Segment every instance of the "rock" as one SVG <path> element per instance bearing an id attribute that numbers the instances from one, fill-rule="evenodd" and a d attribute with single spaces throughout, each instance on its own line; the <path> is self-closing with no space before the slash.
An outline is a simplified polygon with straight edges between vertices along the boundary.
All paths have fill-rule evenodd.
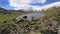
<path id="1" fill-rule="evenodd" d="M 1 34 L 8 34 L 12 31 L 10 31 L 6 28 L 4 28 L 0 33 Z"/>
<path id="2" fill-rule="evenodd" d="M 28 34 L 43 34 L 41 33 L 36 33 L 32 31 Z"/>
<path id="3" fill-rule="evenodd" d="M 4 23 L 7 23 L 7 21 L 5 20 L 1 21 Z"/>

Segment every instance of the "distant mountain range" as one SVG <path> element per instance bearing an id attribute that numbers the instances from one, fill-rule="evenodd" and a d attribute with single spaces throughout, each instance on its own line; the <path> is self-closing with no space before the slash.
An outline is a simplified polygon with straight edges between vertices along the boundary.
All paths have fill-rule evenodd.
<path id="1" fill-rule="evenodd" d="M 4 8 L 1 8 L 0 6 L 0 14 L 8 14 L 17 13 L 21 13 L 25 11 L 22 10 L 8 10 Z"/>
<path id="2" fill-rule="evenodd" d="M 4 8 L 1 8 L 0 6 L 0 14 L 8 14 L 17 13 L 28 12 L 30 13 L 35 12 L 42 12 L 55 9 L 60 7 L 59 5 L 59 7 L 55 6 L 54 6 L 47 8 L 47 6 L 44 7 L 43 6 L 41 10 L 36 10 L 31 8 L 28 10 L 8 10 Z M 49 6 L 49 5 L 48 4 L 48 6 Z"/>
<path id="3" fill-rule="evenodd" d="M 4 13 L 4 14 L 8 13 L 12 13 L 11 12 L 3 8 L 0 8 L 0 14 Z"/>

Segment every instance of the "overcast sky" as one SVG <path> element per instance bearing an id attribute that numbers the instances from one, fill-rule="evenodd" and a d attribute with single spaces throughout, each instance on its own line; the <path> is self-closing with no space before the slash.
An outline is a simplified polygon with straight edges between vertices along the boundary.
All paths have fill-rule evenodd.
<path id="1" fill-rule="evenodd" d="M 60 7 L 59 3 L 60 5 L 60 0 L 0 0 L 0 7 L 2 7 L 8 9 L 27 9 L 32 7 L 33 8 L 38 9 L 36 8 L 40 9 L 40 7 L 43 7 L 47 5 L 51 5 L 54 4 L 54 3 L 59 5 Z"/>

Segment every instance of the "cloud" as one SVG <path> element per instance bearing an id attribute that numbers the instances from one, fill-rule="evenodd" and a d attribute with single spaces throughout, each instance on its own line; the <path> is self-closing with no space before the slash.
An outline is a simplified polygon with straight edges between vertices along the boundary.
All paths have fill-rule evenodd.
<path id="1" fill-rule="evenodd" d="M 60 7 L 60 1 L 52 3 L 52 4 L 45 5 L 41 7 L 39 6 L 33 6 L 29 4 L 32 3 L 42 3 L 43 4 L 47 1 L 45 0 L 9 0 L 10 4 L 10 6 L 15 7 L 14 9 L 17 10 L 21 9 L 28 10 L 33 9 L 31 10 L 36 10 L 40 11 L 38 10 L 42 11 L 42 8 L 45 12 L 45 10 L 53 8 L 55 6 L 56 7 Z"/>
<path id="2" fill-rule="evenodd" d="M 40 8 L 46 10 L 50 8 L 51 9 L 55 7 L 57 8 L 60 7 L 60 1 L 58 2 L 54 2 L 54 3 L 43 6 Z"/>
<path id="3" fill-rule="evenodd" d="M 45 3 L 47 1 L 45 0 L 8 0 L 12 2 L 19 3 L 19 4 L 22 3 L 20 4 L 25 3 L 23 4 L 28 3 Z"/>
<path id="4" fill-rule="evenodd" d="M 16 7 L 14 9 L 27 9 L 31 7 L 34 7 L 34 6 L 30 5 L 30 3 L 41 3 L 44 4 L 46 2 L 46 0 L 9 0 L 10 6 Z M 36 7 L 36 6 L 35 6 Z"/>

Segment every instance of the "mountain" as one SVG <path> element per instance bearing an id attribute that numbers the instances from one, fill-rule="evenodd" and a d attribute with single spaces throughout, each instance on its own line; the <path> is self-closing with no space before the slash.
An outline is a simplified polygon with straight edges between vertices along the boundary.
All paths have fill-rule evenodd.
<path id="1" fill-rule="evenodd" d="M 52 10 L 48 10 L 44 12 L 41 12 L 47 15 L 45 17 L 40 18 L 41 23 L 42 23 L 47 26 L 46 27 L 50 27 L 50 29 L 58 28 L 59 29 L 60 26 L 60 8 L 57 8 Z M 49 25 L 49 24 L 52 24 L 52 25 Z M 45 27 L 45 26 L 44 26 Z M 51 27 L 50 27 L 51 26 Z"/>
<path id="2" fill-rule="evenodd" d="M 12 14 L 17 13 L 23 13 L 25 11 L 21 10 L 8 10 L 4 8 L 1 8 L 0 6 L 0 14 L 10 14 L 14 13 Z"/>
<path id="3" fill-rule="evenodd" d="M 60 6 L 59 8 L 55 8 L 51 10 L 48 10 L 41 13 L 43 13 L 49 15 L 47 16 L 52 16 L 57 14 L 55 13 L 60 14 L 57 12 L 60 12 Z"/>
<path id="4" fill-rule="evenodd" d="M 0 14 L 5 14 L 9 13 L 10 15 L 11 12 L 5 9 L 0 7 Z"/>
<path id="5" fill-rule="evenodd" d="M 48 16 L 42 17 L 42 20 L 49 22 L 46 20 L 50 20 L 58 23 L 60 22 L 60 7 L 58 8 L 56 8 L 52 10 L 48 10 L 41 13 L 47 14 L 46 15 Z"/>

